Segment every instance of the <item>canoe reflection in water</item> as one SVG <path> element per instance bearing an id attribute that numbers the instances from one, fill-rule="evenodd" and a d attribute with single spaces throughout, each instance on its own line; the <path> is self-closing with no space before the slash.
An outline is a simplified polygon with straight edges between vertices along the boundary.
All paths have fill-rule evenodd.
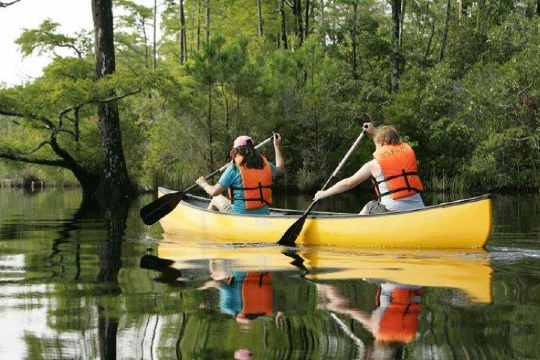
<path id="1" fill-rule="evenodd" d="M 342 330 L 351 338 L 358 348 L 358 359 L 387 359 L 402 358 L 398 354 L 402 349 L 403 345 L 408 343 L 415 339 L 418 331 L 421 302 L 421 287 L 401 285 L 390 283 L 383 283 L 377 288 L 376 297 L 376 308 L 370 313 L 351 307 L 349 300 L 344 297 L 335 286 L 323 284 L 316 285 L 321 303 L 319 307 L 331 312 L 331 316 Z M 347 316 L 359 323 L 373 335 L 374 341 L 371 348 L 367 349 L 362 341 L 358 338 L 354 334 L 340 318 L 336 316 L 336 313 Z"/>
<path id="2" fill-rule="evenodd" d="M 421 330 L 433 326 L 431 321 L 434 308 L 424 310 L 421 297 L 426 296 L 425 302 L 449 301 L 453 304 L 491 303 L 491 268 L 486 251 L 448 251 L 374 250 L 301 247 L 295 250 L 278 246 L 212 243 L 172 237 L 166 234 L 156 250 L 163 266 L 154 268 L 162 273 L 157 280 L 185 284 L 180 290 L 187 293 L 191 310 L 181 309 L 191 319 L 186 326 L 192 333 L 204 328 L 204 334 L 179 344 L 182 353 L 189 358 L 203 351 L 222 351 L 224 358 L 248 358 L 269 354 L 268 358 L 287 358 L 287 354 L 302 354 L 303 358 L 344 358 L 383 359 L 401 358 L 416 351 L 422 352 L 430 333 Z M 195 305 L 193 299 L 206 299 Z"/>

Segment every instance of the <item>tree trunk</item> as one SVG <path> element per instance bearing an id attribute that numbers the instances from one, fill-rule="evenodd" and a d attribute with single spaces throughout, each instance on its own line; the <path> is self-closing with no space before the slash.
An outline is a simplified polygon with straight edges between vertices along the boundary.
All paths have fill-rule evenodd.
<path id="1" fill-rule="evenodd" d="M 482 34 L 484 34 L 485 33 L 484 29 L 485 17 L 485 12 L 486 4 L 485 0 L 478 0 L 477 7 L 476 11 L 477 11 L 476 23 L 477 31 Z"/>
<path id="2" fill-rule="evenodd" d="M 213 145 L 213 141 L 212 112 L 212 85 L 210 82 L 208 85 L 208 100 L 207 123 L 208 138 L 209 152 L 209 156 L 208 160 L 209 170 L 214 169 Z"/>
<path id="3" fill-rule="evenodd" d="M 359 76 L 358 77 L 357 51 L 358 47 L 357 40 L 357 24 L 358 6 L 358 2 L 354 1 L 352 5 L 353 9 L 353 15 L 351 31 L 352 53 L 352 75 L 353 79 L 358 80 Z"/>
<path id="4" fill-rule="evenodd" d="M 205 32 L 206 30 L 205 36 L 206 46 L 210 45 L 209 44 L 210 38 L 210 31 L 211 19 L 210 14 L 211 16 L 210 9 L 210 0 L 206 0 L 206 27 Z"/>
<path id="5" fill-rule="evenodd" d="M 223 97 L 225 109 L 225 134 L 224 141 L 227 147 L 228 147 L 230 143 L 232 143 L 231 135 L 230 122 L 230 117 L 229 100 L 226 93 L 225 87 L 222 83 L 221 85 L 222 97 Z M 225 153 L 227 154 L 225 158 L 225 162 L 228 158 L 228 155 L 226 151 Z"/>
<path id="6" fill-rule="evenodd" d="M 201 0 L 198 0 L 197 5 L 197 31 L 196 46 L 196 50 L 199 51 L 200 49 L 200 45 L 201 25 Z"/>
<path id="7" fill-rule="evenodd" d="M 392 60 L 391 83 L 391 90 L 394 94 L 399 88 L 399 81 L 401 73 L 401 68 L 400 70 L 401 62 L 401 56 L 399 47 L 400 41 L 400 31 L 401 9 L 401 0 L 391 0 L 392 10 Z"/>
<path id="8" fill-rule="evenodd" d="M 183 64 L 187 59 L 186 33 L 186 24 L 184 8 L 184 0 L 180 0 L 179 4 L 180 26 L 181 24 L 180 35 L 180 63 Z"/>
<path id="9" fill-rule="evenodd" d="M 281 22 L 281 33 L 282 45 L 284 49 L 288 49 L 287 28 L 287 19 L 285 9 L 285 0 L 281 0 L 280 2 L 280 6 Z"/>
<path id="10" fill-rule="evenodd" d="M 149 68 L 149 53 L 148 36 L 144 22 L 143 20 L 141 26 L 142 30 L 144 43 L 145 61 L 145 67 L 148 68 Z"/>
<path id="11" fill-rule="evenodd" d="M 103 103 L 98 104 L 98 109 L 99 127 L 101 138 L 105 153 L 105 169 L 101 190 L 103 195 L 107 194 L 107 200 L 114 202 L 126 197 L 133 195 L 133 190 L 128 175 L 122 144 L 122 139 L 117 102 L 112 100 L 111 102 Z M 92 8 L 94 24 L 95 38 L 96 68 L 96 75 L 98 79 L 102 78 L 115 72 L 115 59 L 114 42 L 112 0 L 92 0 Z M 116 94 L 112 93 L 109 95 L 113 96 Z"/>
<path id="12" fill-rule="evenodd" d="M 310 0 L 306 0 L 305 5 L 305 13 L 304 18 L 305 16 L 304 35 L 304 39 L 308 39 L 307 38 L 309 34 L 309 28 L 310 24 L 309 22 L 310 18 L 310 14 L 311 6 Z"/>
<path id="13" fill-rule="evenodd" d="M 319 29 L 325 29 L 326 26 L 325 21 L 326 23 L 325 10 L 325 0 L 320 0 L 320 5 L 319 3 L 320 11 L 320 22 Z M 324 47 L 326 48 L 326 31 L 321 31 L 321 40 Z"/>
<path id="14" fill-rule="evenodd" d="M 154 0 L 153 22 L 153 69 L 156 70 L 157 68 L 157 0 Z"/>
<path id="15" fill-rule="evenodd" d="M 257 0 L 256 5 L 257 3 L 257 10 L 258 28 L 258 35 L 262 37 L 264 35 L 263 26 L 263 21 L 261 4 L 261 0 Z"/>
<path id="16" fill-rule="evenodd" d="M 441 63 L 444 58 L 445 50 L 447 45 L 447 41 L 449 28 L 449 24 L 451 12 L 451 0 L 447 0 L 446 15 L 442 41 L 439 56 L 439 63 L 440 61 Z"/>
<path id="17" fill-rule="evenodd" d="M 540 0 L 537 0 L 536 15 L 539 16 L 540 16 Z"/>
<path id="18" fill-rule="evenodd" d="M 403 31 L 405 12 L 406 0 L 402 0 L 401 10 L 400 17 L 400 30 L 399 35 L 400 33 L 399 42 L 399 46 L 400 52 L 402 48 L 403 36 Z"/>
<path id="19" fill-rule="evenodd" d="M 293 15 L 295 16 L 296 30 L 296 34 L 299 40 L 299 43 L 300 47 L 303 43 L 304 37 L 303 23 L 302 14 L 302 9 L 301 0 L 294 0 L 293 3 Z"/>
<path id="20" fill-rule="evenodd" d="M 435 32 L 435 19 L 431 19 L 431 30 L 430 34 L 424 55 L 422 65 L 422 67 L 426 67 L 428 64 L 428 60 L 431 53 L 431 49 Z"/>

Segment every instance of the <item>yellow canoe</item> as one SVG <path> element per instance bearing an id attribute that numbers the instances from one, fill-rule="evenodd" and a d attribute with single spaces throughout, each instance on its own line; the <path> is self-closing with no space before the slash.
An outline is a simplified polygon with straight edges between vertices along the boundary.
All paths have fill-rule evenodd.
<path id="1" fill-rule="evenodd" d="M 295 244 L 374 248 L 456 249 L 471 248 L 482 248 L 488 239 L 491 229 L 491 199 L 489 195 L 476 197 L 427 207 L 423 209 L 366 216 L 354 214 L 322 212 L 313 211 L 307 219 L 303 229 Z M 181 233 L 205 240 L 239 243 L 276 243 L 290 226 L 299 218 L 302 212 L 297 210 L 275 209 L 267 216 L 230 214 L 207 210 L 209 199 L 188 195 L 172 212 L 160 220 L 161 225 L 166 233 Z M 159 187 L 158 197 L 173 191 Z"/>
<path id="2" fill-rule="evenodd" d="M 484 250 L 465 251 L 449 250 L 372 250 L 310 247 L 297 250 L 296 264 L 303 266 L 308 272 L 305 277 L 312 280 L 340 280 L 369 279 L 406 285 L 460 289 L 474 302 L 487 303 L 491 302 L 491 277 L 492 271 L 487 254 Z M 294 259 L 283 254 L 284 248 L 277 246 L 234 246 L 189 240 L 184 236 L 164 234 L 164 239 L 159 244 L 157 251 L 159 257 L 175 261 L 173 267 L 180 269 L 206 265 L 201 260 L 228 262 L 228 271 L 290 271 L 296 269 L 291 263 Z"/>
<path id="3" fill-rule="evenodd" d="M 314 212 L 308 217 L 301 233 L 297 239 L 296 244 L 372 248 L 460 249 L 465 248 L 482 248 L 490 235 L 491 227 L 491 199 L 489 194 L 477 197 L 446 203 L 417 210 L 400 212 L 393 212 L 379 215 L 365 216 L 344 213 Z M 201 239 L 239 243 L 276 243 L 284 233 L 301 215 L 301 211 L 274 208 L 269 216 L 222 213 L 206 209 L 209 199 L 188 195 L 172 212 L 159 221 L 166 233 L 188 233 Z M 172 191 L 164 188 L 159 188 L 158 196 L 162 196 Z"/>

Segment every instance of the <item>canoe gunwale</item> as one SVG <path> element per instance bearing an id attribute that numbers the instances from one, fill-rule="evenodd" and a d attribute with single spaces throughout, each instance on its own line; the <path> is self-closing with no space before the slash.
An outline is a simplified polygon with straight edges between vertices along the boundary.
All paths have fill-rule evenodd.
<path id="1" fill-rule="evenodd" d="M 401 215 L 410 213 L 421 212 L 437 209 L 456 206 L 490 199 L 494 198 L 492 193 L 485 194 L 473 197 L 435 205 L 427 206 L 423 208 L 411 210 L 394 212 L 372 215 L 360 215 L 356 213 L 323 212 L 317 211 L 312 212 L 308 217 L 312 219 L 321 218 L 337 218 L 341 219 L 354 218 L 369 218 Z M 276 215 L 258 215 L 246 214 L 224 213 L 204 208 L 193 204 L 188 201 L 182 200 L 178 206 L 185 206 L 212 214 L 217 214 L 226 216 L 247 217 L 259 218 L 263 217 L 276 218 L 298 218 L 303 212 L 302 210 L 270 208 L 271 212 L 280 213 Z M 210 199 L 203 197 L 194 195 L 187 193 L 185 195 L 187 199 L 209 203 Z M 177 191 L 162 187 L 158 187 L 158 192 L 165 194 L 176 192 Z"/>

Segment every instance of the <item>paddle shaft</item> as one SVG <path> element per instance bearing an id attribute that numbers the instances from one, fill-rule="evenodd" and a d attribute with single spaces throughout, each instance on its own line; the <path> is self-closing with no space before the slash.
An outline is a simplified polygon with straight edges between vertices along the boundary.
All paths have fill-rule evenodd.
<path id="1" fill-rule="evenodd" d="M 217 174 L 222 172 L 227 169 L 227 167 L 234 161 L 231 161 L 220 168 L 205 176 L 205 180 L 207 180 L 211 178 Z M 271 136 L 255 146 L 255 149 L 258 149 L 270 142 L 273 139 L 274 135 Z M 198 186 L 195 182 L 181 192 L 186 193 Z"/>
<path id="2" fill-rule="evenodd" d="M 351 146 L 334 171 L 322 187 L 320 191 L 322 191 L 326 189 L 330 183 L 337 175 L 350 156 L 358 145 L 362 139 L 365 133 L 363 130 Z M 303 215 L 308 214 L 311 210 L 318 200 L 314 200 L 306 210 Z"/>
<path id="3" fill-rule="evenodd" d="M 282 237 L 278 242 L 279 245 L 294 246 L 295 242 L 297 238 L 301 232 L 307 217 L 318 200 L 314 200 L 304 212 L 301 217 L 297 220 L 290 226 Z M 365 132 L 363 130 L 356 140 L 349 149 L 345 156 L 342 159 L 334 171 L 325 183 L 321 189 L 321 191 L 326 189 L 326 188 L 337 174 L 343 166 L 363 137 Z"/>

